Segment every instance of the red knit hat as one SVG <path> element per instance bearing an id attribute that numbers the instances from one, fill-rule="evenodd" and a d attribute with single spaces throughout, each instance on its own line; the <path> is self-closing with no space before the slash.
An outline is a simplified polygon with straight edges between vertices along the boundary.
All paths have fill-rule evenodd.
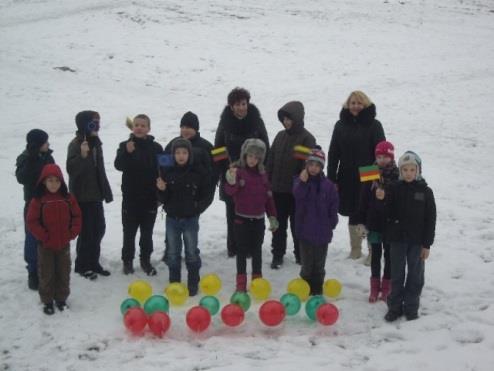
<path id="1" fill-rule="evenodd" d="M 387 156 L 394 160 L 394 148 L 393 144 L 387 141 L 381 141 L 376 145 L 375 152 L 375 156 L 382 155 Z"/>

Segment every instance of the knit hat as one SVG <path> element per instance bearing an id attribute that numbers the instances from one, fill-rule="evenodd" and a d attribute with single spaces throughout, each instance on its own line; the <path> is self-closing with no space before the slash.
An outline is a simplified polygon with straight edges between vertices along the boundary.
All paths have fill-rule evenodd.
<path id="1" fill-rule="evenodd" d="M 27 133 L 26 137 L 27 145 L 28 149 L 39 150 L 39 148 L 43 146 L 48 140 L 48 134 L 44 131 L 40 129 L 33 129 Z"/>
<path id="2" fill-rule="evenodd" d="M 401 171 L 403 166 L 412 164 L 416 166 L 417 168 L 417 173 L 416 180 L 421 180 L 422 178 L 422 162 L 420 158 L 415 152 L 411 151 L 407 151 L 399 158 L 398 165 L 400 172 L 399 179 L 401 180 L 403 179 Z"/>
<path id="3" fill-rule="evenodd" d="M 193 156 L 192 146 L 191 142 L 188 140 L 180 137 L 173 140 L 171 150 L 172 150 L 172 154 L 174 157 L 176 149 L 181 148 L 186 148 L 189 154 L 189 158 L 188 163 L 191 164 L 192 162 L 192 154 Z"/>
<path id="4" fill-rule="evenodd" d="M 183 126 L 194 129 L 195 131 L 199 131 L 199 123 L 198 116 L 192 112 L 188 110 L 183 116 L 180 123 L 180 127 L 184 127 Z"/>
<path id="5" fill-rule="evenodd" d="M 316 147 L 312 149 L 306 161 L 307 163 L 311 161 L 316 162 L 322 167 L 320 168 L 324 168 L 325 164 L 325 154 L 319 146 L 316 146 Z"/>
<path id="6" fill-rule="evenodd" d="M 75 117 L 75 121 L 79 133 L 84 134 L 88 134 L 92 131 L 99 131 L 99 121 L 100 117 L 98 112 L 94 111 L 87 110 L 79 112 Z M 95 122 L 95 125 L 89 125 L 93 122 Z"/>
<path id="7" fill-rule="evenodd" d="M 245 156 L 249 154 L 256 156 L 259 160 L 259 170 L 263 170 L 263 163 L 265 158 L 266 152 L 266 147 L 265 143 L 261 140 L 256 138 L 249 138 L 244 141 L 241 148 L 241 155 L 239 161 L 239 165 L 242 167 L 246 167 Z"/>
<path id="8" fill-rule="evenodd" d="M 390 159 L 394 160 L 394 148 L 393 144 L 387 141 L 380 141 L 376 146 L 375 151 L 375 155 L 376 157 L 380 155 L 386 156 L 392 158 Z"/>

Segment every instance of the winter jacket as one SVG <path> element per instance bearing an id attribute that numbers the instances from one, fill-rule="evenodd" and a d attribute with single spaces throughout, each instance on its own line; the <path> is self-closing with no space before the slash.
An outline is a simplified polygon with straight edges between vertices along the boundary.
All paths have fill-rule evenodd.
<path id="1" fill-rule="evenodd" d="M 95 202 L 104 200 L 108 203 L 113 201 L 113 196 L 106 174 L 103 157 L 102 144 L 99 137 L 89 136 L 87 140 L 89 144 L 90 150 L 86 158 L 82 158 L 80 146 L 85 138 L 78 133 L 68 146 L 67 161 L 66 165 L 69 176 L 69 189 L 79 202 Z"/>
<path id="2" fill-rule="evenodd" d="M 159 174 L 158 170 L 157 155 L 163 152 L 162 146 L 154 141 L 154 137 L 149 135 L 144 138 L 137 138 L 131 134 L 130 139 L 135 143 L 135 150 L 130 154 L 126 148 L 128 140 L 120 143 L 114 163 L 116 169 L 122 172 L 122 183 L 121 187 L 124 201 L 140 208 L 153 209 L 157 208 L 157 197 L 156 180 Z"/>
<path id="3" fill-rule="evenodd" d="M 274 202 L 267 175 L 264 172 L 260 173 L 257 169 L 245 168 L 238 168 L 236 176 L 236 181 L 234 185 L 225 182 L 225 192 L 232 197 L 234 202 L 236 215 L 247 218 L 263 219 L 266 212 L 267 216 L 277 216 Z"/>
<path id="4" fill-rule="evenodd" d="M 54 160 L 52 156 L 52 150 L 45 152 L 40 152 L 34 156 L 26 149 L 17 157 L 16 164 L 16 169 L 15 173 L 17 181 L 24 186 L 24 199 L 26 202 L 30 201 L 33 196 L 35 187 L 43 168 L 47 164 L 53 164 Z"/>
<path id="5" fill-rule="evenodd" d="M 376 113 L 376 109 L 374 103 L 360 112 L 358 116 L 353 116 L 347 108 L 343 108 L 340 113 L 340 120 L 335 124 L 329 148 L 327 170 L 328 178 L 337 185 L 340 198 L 339 214 L 346 216 L 352 215 L 358 211 L 358 204 L 361 184 L 359 174 L 359 167 L 366 166 L 373 164 L 375 159 L 375 147 L 381 141 L 385 140 L 385 136 L 383 128 L 380 122 L 375 119 Z"/>
<path id="6" fill-rule="evenodd" d="M 292 193 L 293 177 L 301 172 L 305 165 L 305 161 L 294 158 L 294 146 L 301 145 L 310 148 L 315 147 L 316 143 L 315 139 L 311 133 L 304 128 L 304 110 L 303 105 L 299 102 L 289 102 L 280 109 L 278 113 L 279 120 L 283 123 L 283 118 L 288 115 L 294 122 L 293 126 L 288 130 L 283 130 L 278 133 L 274 140 L 270 151 L 268 155 L 267 168 L 269 179 L 272 185 L 273 192 L 288 193 Z"/>
<path id="7" fill-rule="evenodd" d="M 230 161 L 233 162 L 238 160 L 240 156 L 241 147 L 244 141 L 249 138 L 257 138 L 262 140 L 269 151 L 269 141 L 265 125 L 262 119 L 259 111 L 255 105 L 249 103 L 247 115 L 242 119 L 238 119 L 233 113 L 230 107 L 226 106 L 223 111 L 218 126 L 215 137 L 214 146 L 219 148 L 226 145 Z M 227 161 L 222 161 L 217 164 L 220 177 L 220 198 L 224 200 L 224 189 L 222 185 L 225 183 L 224 177 L 229 165 Z"/>
<path id="8" fill-rule="evenodd" d="M 331 242 L 334 229 L 338 222 L 338 194 L 333 183 L 324 176 L 324 173 L 317 176 L 309 176 L 308 182 L 302 182 L 297 176 L 294 180 L 293 189 L 293 193 L 295 200 L 295 235 L 299 240 L 306 241 L 316 246 L 321 246 L 326 245 Z"/>
<path id="9" fill-rule="evenodd" d="M 436 208 L 434 196 L 432 190 L 428 186 L 424 179 L 411 182 L 399 181 L 391 185 L 387 191 L 384 200 L 386 215 L 386 224 L 385 239 L 389 242 L 404 242 L 414 244 L 418 244 L 426 248 L 430 248 L 434 241 L 436 218 Z"/>
<path id="10" fill-rule="evenodd" d="M 43 168 L 37 186 L 37 194 L 43 193 L 41 197 L 34 196 L 30 202 L 27 214 L 27 224 L 29 230 L 37 240 L 41 242 L 43 247 L 56 250 L 60 250 L 67 246 L 81 231 L 81 212 L 75 197 L 67 193 L 67 188 L 63 180 L 62 174 L 58 166 L 54 165 L 48 165 Z M 54 194 L 49 192 L 42 183 L 44 179 L 49 176 L 56 176 L 61 180 L 62 185 L 59 191 Z"/>

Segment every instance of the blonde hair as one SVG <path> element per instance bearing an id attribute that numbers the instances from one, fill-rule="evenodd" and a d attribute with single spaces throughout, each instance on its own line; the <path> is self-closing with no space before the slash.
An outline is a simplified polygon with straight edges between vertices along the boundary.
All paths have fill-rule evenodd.
<path id="1" fill-rule="evenodd" d="M 364 108 L 370 107 L 369 106 L 373 103 L 370 99 L 366 94 L 361 91 L 356 91 L 350 92 L 350 94 L 342 107 L 347 108 L 349 107 L 349 103 L 352 98 L 354 98 L 363 104 Z"/>

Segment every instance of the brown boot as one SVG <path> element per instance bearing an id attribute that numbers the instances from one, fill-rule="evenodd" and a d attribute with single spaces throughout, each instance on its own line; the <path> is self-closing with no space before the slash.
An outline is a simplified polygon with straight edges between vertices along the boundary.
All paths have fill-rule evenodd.
<path id="1" fill-rule="evenodd" d="M 237 274 L 236 279 L 236 291 L 239 292 L 246 292 L 247 280 L 247 275 L 245 274 Z"/>
<path id="2" fill-rule="evenodd" d="M 362 255 L 362 238 L 357 231 L 357 225 L 348 225 L 349 232 L 350 238 L 351 251 L 349 257 L 352 259 L 359 259 Z"/>

